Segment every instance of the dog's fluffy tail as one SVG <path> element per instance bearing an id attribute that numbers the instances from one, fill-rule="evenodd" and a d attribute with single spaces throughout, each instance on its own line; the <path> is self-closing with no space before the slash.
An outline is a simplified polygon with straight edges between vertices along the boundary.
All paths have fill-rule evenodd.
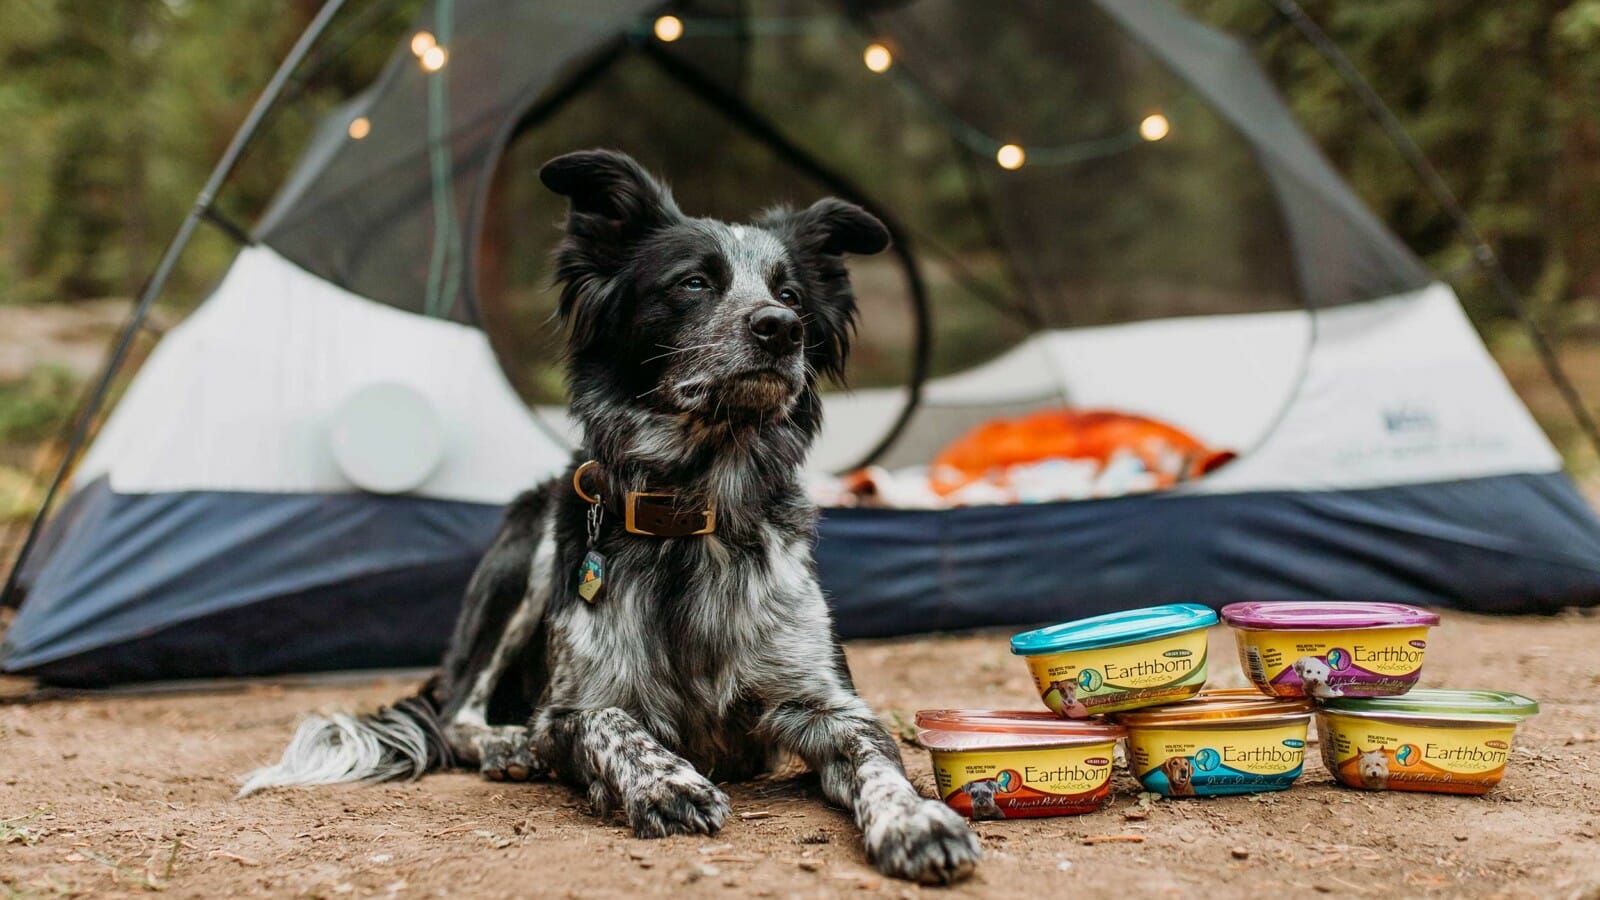
<path id="1" fill-rule="evenodd" d="M 425 692 L 368 715 L 334 714 L 308 717 L 300 725 L 278 763 L 246 774 L 239 798 L 270 788 L 352 782 L 369 782 L 417 778 L 429 770 L 451 766 L 451 752 L 443 734 L 435 705 Z"/>

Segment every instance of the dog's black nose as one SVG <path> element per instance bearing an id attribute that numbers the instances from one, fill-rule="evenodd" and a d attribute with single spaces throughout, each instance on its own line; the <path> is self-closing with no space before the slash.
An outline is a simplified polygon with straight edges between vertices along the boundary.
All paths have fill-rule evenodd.
<path id="1" fill-rule="evenodd" d="M 786 356 L 799 347 L 803 338 L 803 328 L 800 318 L 791 308 L 775 305 L 764 305 L 750 315 L 750 328 L 759 346 L 775 356 Z"/>

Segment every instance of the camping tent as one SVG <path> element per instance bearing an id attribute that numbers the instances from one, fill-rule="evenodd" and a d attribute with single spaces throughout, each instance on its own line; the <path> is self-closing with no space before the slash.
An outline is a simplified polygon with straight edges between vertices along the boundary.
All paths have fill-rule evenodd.
<path id="1" fill-rule="evenodd" d="M 1367 211 L 1302 131 L 1242 44 L 1155 0 L 837 0 L 713 2 L 433 0 L 372 85 L 326 117 L 223 280 L 193 316 L 163 338 L 76 468 L 73 491 L 20 570 L 24 600 L 2 648 L 4 669 L 71 683 L 429 663 L 439 653 L 463 584 L 511 494 L 560 470 L 575 436 L 557 404 L 528 409 L 509 384 L 486 284 L 492 190 L 513 140 L 532 158 L 594 144 L 619 146 L 671 175 L 685 208 L 733 217 L 770 202 L 838 192 L 877 211 L 895 233 L 896 255 L 854 263 L 866 317 L 857 364 L 890 373 L 849 393 L 830 394 L 816 467 L 915 464 L 989 416 L 1062 405 L 1123 409 L 1172 422 L 1241 458 L 1210 476 L 1161 494 L 1072 502 L 934 510 L 830 509 L 819 526 L 818 563 L 845 637 L 1028 623 L 1176 600 L 1383 599 L 1488 611 L 1550 610 L 1600 599 L 1600 526 L 1561 471 L 1561 461 L 1490 358 L 1452 293 Z M 554 221 L 551 197 L 535 220 Z"/>

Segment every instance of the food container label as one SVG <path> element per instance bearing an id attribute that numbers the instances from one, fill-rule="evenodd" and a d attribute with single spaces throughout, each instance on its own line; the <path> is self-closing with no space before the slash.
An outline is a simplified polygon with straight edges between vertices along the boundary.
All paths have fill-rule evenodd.
<path id="1" fill-rule="evenodd" d="M 1146 789 L 1168 796 L 1202 796 L 1243 793 L 1287 788 L 1302 774 L 1308 722 L 1302 721 L 1256 729 L 1178 729 L 1136 728 L 1129 733 L 1130 767 Z"/>
<path id="2" fill-rule="evenodd" d="M 1076 718 L 1137 708 L 1187 698 L 1197 692 L 1206 680 L 1207 634 L 1203 628 L 1137 644 L 1031 656 L 1027 659 L 1036 684 L 1044 703 L 1060 715 Z"/>
<path id="3" fill-rule="evenodd" d="M 1375 790 L 1406 790 L 1432 792 L 1482 794 L 1501 780 L 1516 726 L 1512 725 L 1447 726 L 1428 724 L 1416 724 L 1323 712 L 1319 716 L 1322 753 L 1325 766 L 1344 785 Z"/>
<path id="4" fill-rule="evenodd" d="M 974 819 L 1024 818 L 1087 813 L 1101 808 L 1110 798 L 1110 782 L 1115 742 L 1026 750 L 932 751 L 937 790 L 946 803 L 960 813 Z"/>
<path id="5" fill-rule="evenodd" d="M 1320 698 L 1381 696 L 1404 693 L 1418 680 L 1426 647 L 1427 627 L 1286 632 L 1236 630 L 1241 665 L 1255 685 L 1277 696 L 1310 696 Z"/>

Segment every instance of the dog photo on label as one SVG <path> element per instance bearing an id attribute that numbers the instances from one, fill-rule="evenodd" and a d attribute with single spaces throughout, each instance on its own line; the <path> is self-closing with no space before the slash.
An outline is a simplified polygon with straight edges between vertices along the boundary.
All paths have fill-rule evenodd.
<path id="1" fill-rule="evenodd" d="M 976 820 L 998 820 L 1006 818 L 1003 811 L 996 802 L 996 796 L 1000 791 L 1000 785 L 996 779 L 982 779 L 967 783 L 961 790 L 967 794 L 972 806 L 971 819 Z"/>
<path id="2" fill-rule="evenodd" d="M 1306 695 L 1320 699 L 1343 697 L 1342 691 L 1328 683 L 1332 676 L 1332 669 L 1327 662 L 1317 656 L 1301 656 L 1290 666 L 1303 684 Z"/>
<path id="3" fill-rule="evenodd" d="M 853 814 L 868 860 L 886 875 L 943 884 L 968 875 L 982 854 L 970 828 L 947 804 L 920 796 L 905 776 L 897 743 L 854 689 L 817 577 L 811 551 L 817 512 L 800 484 L 802 465 L 821 424 L 820 379 L 842 377 L 857 313 L 845 256 L 882 252 L 891 239 L 882 222 L 855 205 L 830 197 L 801 210 L 773 209 L 741 225 L 681 213 L 667 188 L 625 154 L 595 149 L 557 157 L 540 169 L 542 183 L 570 201 L 564 236 L 555 256 L 571 409 L 583 432 L 567 472 L 515 500 L 472 580 L 442 667 L 419 693 L 373 715 L 307 718 L 277 764 L 248 775 L 242 793 L 280 786 L 417 777 L 427 770 L 470 765 L 496 781 L 551 775 L 585 795 L 597 816 L 621 813 L 637 837 L 717 833 L 730 813 L 728 798 L 713 781 L 748 779 L 793 755 L 817 772 L 824 795 Z"/>
<path id="4" fill-rule="evenodd" d="M 1360 752 L 1357 762 L 1358 774 L 1363 787 L 1372 790 L 1387 790 L 1389 785 L 1390 769 L 1386 749 L 1381 748 L 1373 750 Z"/>
<path id="5" fill-rule="evenodd" d="M 1160 768 L 1167 779 L 1171 796 L 1180 797 L 1196 796 L 1193 785 L 1193 776 L 1194 766 L 1190 757 L 1170 757 L 1161 764 Z"/>
<path id="6" fill-rule="evenodd" d="M 1062 714 L 1072 718 L 1085 718 L 1089 716 L 1089 712 L 1085 704 L 1077 699 L 1078 681 L 1074 678 L 1051 681 L 1047 691 L 1054 690 L 1058 695 Z"/>

